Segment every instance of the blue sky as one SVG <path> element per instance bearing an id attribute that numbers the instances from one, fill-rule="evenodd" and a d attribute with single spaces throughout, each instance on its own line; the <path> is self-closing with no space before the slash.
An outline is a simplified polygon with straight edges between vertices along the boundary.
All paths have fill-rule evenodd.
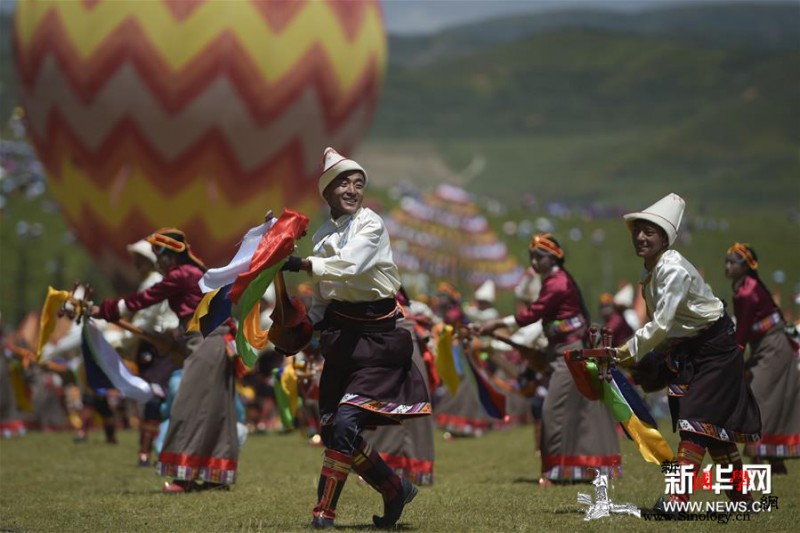
<path id="1" fill-rule="evenodd" d="M 748 0 L 383 0 L 386 26 L 389 32 L 395 34 L 418 34 L 435 32 L 444 28 L 485 19 L 522 13 L 582 7 L 590 7 L 620 11 L 636 11 L 673 4 L 697 4 L 742 2 Z M 16 0 L 0 0 L 0 11 L 10 11 L 16 3 Z"/>

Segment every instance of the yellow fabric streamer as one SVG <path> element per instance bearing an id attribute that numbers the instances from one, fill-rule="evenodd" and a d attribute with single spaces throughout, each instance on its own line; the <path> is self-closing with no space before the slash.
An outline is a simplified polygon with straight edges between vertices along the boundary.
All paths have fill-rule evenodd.
<path id="1" fill-rule="evenodd" d="M 208 314 L 210 302 L 219 291 L 221 289 L 216 289 L 204 294 L 187 326 L 187 331 L 200 332 L 201 330 L 200 319 Z"/>
<path id="2" fill-rule="evenodd" d="M 250 386 L 246 386 L 241 384 L 238 379 L 236 381 L 236 391 L 241 397 L 249 402 L 253 402 L 256 398 L 256 394 L 254 389 Z"/>
<path id="3" fill-rule="evenodd" d="M 453 327 L 449 325 L 445 325 L 443 330 L 439 337 L 437 344 L 436 367 L 438 373 L 444 384 L 451 396 L 455 396 L 461 383 L 461 379 L 456 369 L 453 354 Z"/>
<path id="4" fill-rule="evenodd" d="M 41 356 L 43 348 L 47 343 L 54 330 L 57 319 L 57 313 L 64 303 L 69 297 L 69 291 L 57 290 L 48 285 L 48 292 L 41 312 L 40 319 L 39 335 L 36 353 L 37 359 Z"/>
<path id="5" fill-rule="evenodd" d="M 289 407 L 292 417 L 296 416 L 296 412 L 298 403 L 298 380 L 294 365 L 294 356 L 288 357 L 282 373 L 280 382 L 281 386 L 288 396 L 289 400 Z"/>
<path id="6" fill-rule="evenodd" d="M 630 419 L 623 424 L 628 433 L 638 445 L 640 453 L 646 461 L 661 464 L 665 461 L 674 461 L 674 454 L 670 446 L 656 428 L 651 428 L 646 425 L 635 415 L 631 415 Z"/>
<path id="7" fill-rule="evenodd" d="M 11 386 L 13 390 L 18 410 L 25 412 L 33 412 L 33 406 L 30 394 L 25 378 L 22 366 L 19 362 L 15 361 L 9 365 L 9 375 Z"/>

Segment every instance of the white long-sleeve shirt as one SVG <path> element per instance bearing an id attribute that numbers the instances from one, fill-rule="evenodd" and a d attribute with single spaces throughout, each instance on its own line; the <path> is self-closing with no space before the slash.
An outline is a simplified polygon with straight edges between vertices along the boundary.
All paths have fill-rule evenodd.
<path id="1" fill-rule="evenodd" d="M 659 259 L 652 272 L 644 269 L 641 276 L 644 297 L 650 319 L 644 326 L 637 330 L 627 344 L 632 355 L 638 359 L 668 339 L 692 337 L 712 324 L 724 314 L 723 304 L 713 293 L 694 266 L 675 250 L 666 250 Z"/>
<path id="2" fill-rule="evenodd" d="M 325 223 L 313 236 L 313 254 L 308 258 L 312 268 L 311 276 L 314 283 L 314 295 L 309 317 L 314 324 L 322 319 L 326 307 L 331 300 L 347 302 L 367 302 L 394 297 L 401 284 L 399 273 L 393 259 L 388 233 L 381 217 L 368 208 L 361 207 L 354 215 L 346 215 Z"/>

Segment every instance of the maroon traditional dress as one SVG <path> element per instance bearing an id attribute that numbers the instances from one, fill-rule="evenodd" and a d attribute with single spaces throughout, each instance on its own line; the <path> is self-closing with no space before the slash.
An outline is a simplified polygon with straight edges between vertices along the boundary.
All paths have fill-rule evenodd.
<path id="1" fill-rule="evenodd" d="M 181 382 L 169 414 L 170 423 L 159 458 L 157 469 L 160 475 L 183 481 L 200 481 L 229 486 L 236 481 L 239 448 L 236 425 L 234 365 L 226 336 L 229 328 L 223 324 L 205 338 L 197 332 L 185 333 L 188 355 L 184 364 Z M 198 283 L 204 272 L 195 266 L 184 264 L 170 270 L 163 281 L 133 298 L 125 299 L 126 305 L 133 309 L 147 306 L 152 299 L 167 299 L 170 306 L 177 315 L 184 331 L 202 297 Z"/>
<path id="2" fill-rule="evenodd" d="M 614 422 L 607 408 L 601 402 L 593 402 L 582 395 L 575 385 L 563 355 L 566 350 L 583 348 L 582 340 L 587 324 L 582 314 L 580 291 L 565 270 L 557 268 L 543 280 L 539 298 L 513 317 L 520 328 L 542 319 L 545 334 L 549 342 L 548 349 L 551 373 L 548 392 L 543 404 L 541 442 L 542 477 L 552 481 L 593 480 L 597 472 L 619 478 L 622 473 L 618 439 Z"/>
<path id="3" fill-rule="evenodd" d="M 200 333 L 194 332 L 185 333 L 186 355 L 181 382 L 169 414 L 170 422 L 156 469 L 160 475 L 183 481 L 201 481 L 226 485 L 235 484 L 239 450 L 236 429 L 233 364 L 228 354 L 225 334 L 229 327 L 222 325 L 204 339 Z M 161 282 L 124 299 L 107 299 L 100 306 L 101 317 L 111 321 L 119 318 L 122 308 L 134 312 L 166 300 L 179 319 L 181 330 L 185 332 L 186 327 L 202 297 L 199 283 L 204 271 L 192 264 L 181 264 L 170 269 Z"/>
<path id="4" fill-rule="evenodd" d="M 753 276 L 746 276 L 735 285 L 734 308 L 736 319 L 736 341 L 743 348 L 749 345 L 751 350 L 750 358 L 745 365 L 752 373 L 751 388 L 760 408 L 762 422 L 761 441 L 746 443 L 745 454 L 753 457 L 776 458 L 800 458 L 800 374 L 795 363 L 791 346 L 784 329 L 783 317 L 768 291 Z"/>
<path id="5" fill-rule="evenodd" d="M 105 299 L 100 306 L 100 317 L 110 321 L 114 321 L 120 319 L 120 301 L 130 313 L 132 313 L 167 300 L 170 308 L 178 317 L 182 326 L 186 325 L 193 315 L 196 308 L 203 296 L 198 284 L 203 275 L 203 270 L 192 264 L 183 264 L 172 267 L 161 281 L 144 290 L 122 299 Z"/>

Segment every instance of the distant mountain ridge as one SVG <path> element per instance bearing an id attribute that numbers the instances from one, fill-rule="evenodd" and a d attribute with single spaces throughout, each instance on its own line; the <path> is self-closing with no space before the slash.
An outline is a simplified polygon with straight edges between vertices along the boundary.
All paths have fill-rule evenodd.
<path id="1" fill-rule="evenodd" d="M 372 134 L 377 140 L 426 139 L 436 144 L 451 169 L 465 168 L 476 156 L 486 161 L 486 171 L 469 183 L 469 190 L 514 200 L 520 191 L 535 190 L 539 196 L 569 201 L 626 202 L 636 205 L 673 187 L 704 201 L 709 209 L 756 208 L 777 212 L 798 211 L 800 194 L 800 36 L 800 9 L 782 4 L 735 4 L 665 9 L 638 14 L 591 12 L 553 13 L 499 20 L 454 29 L 423 39 L 402 40 L 405 51 L 393 38 L 392 59 Z"/>
<path id="2" fill-rule="evenodd" d="M 800 49 L 800 6 L 795 3 L 776 2 L 764 3 L 759 2 L 663 7 L 632 13 L 624 13 L 607 10 L 574 9 L 504 17 L 455 27 L 432 35 L 416 36 L 404 36 L 390 35 L 390 63 L 407 66 L 420 66 L 468 55 L 489 47 L 505 44 L 542 34 L 570 30 L 595 30 L 635 35 L 658 37 L 707 45 L 775 49 Z"/>

